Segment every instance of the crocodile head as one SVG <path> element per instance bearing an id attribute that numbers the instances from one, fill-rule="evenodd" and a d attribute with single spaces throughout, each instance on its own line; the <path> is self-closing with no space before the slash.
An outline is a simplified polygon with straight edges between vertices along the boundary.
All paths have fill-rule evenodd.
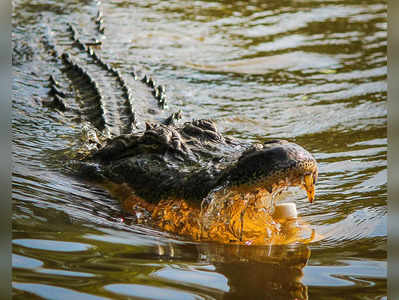
<path id="1" fill-rule="evenodd" d="M 299 145 L 283 140 L 273 140 L 260 144 L 256 144 L 242 154 L 238 161 L 232 168 L 228 170 L 227 179 L 235 186 L 245 191 L 251 191 L 264 189 L 271 193 L 278 191 L 288 186 L 299 186 L 306 190 L 309 201 L 312 203 L 315 197 L 315 186 L 318 175 L 318 171 L 317 162 L 311 154 Z"/>
<path id="2" fill-rule="evenodd" d="M 135 189 L 142 191 L 143 197 L 157 203 L 161 198 L 153 191 L 156 186 L 162 193 L 163 197 L 174 196 L 201 200 L 213 190 L 223 186 L 228 186 L 245 194 L 254 193 L 258 191 L 266 191 L 272 194 L 277 192 L 288 186 L 299 186 L 306 190 L 309 201 L 313 202 L 315 195 L 315 185 L 318 175 L 318 169 L 316 161 L 310 153 L 297 144 L 283 140 L 275 140 L 253 145 L 243 151 L 241 155 L 236 156 L 237 149 L 245 149 L 242 145 L 231 142 L 221 135 L 210 120 L 197 120 L 185 123 L 182 127 L 160 125 L 148 126 L 144 133 L 133 134 L 125 136 L 119 136 L 106 143 L 100 150 L 93 154 L 93 158 L 104 162 L 108 177 L 131 184 Z"/>

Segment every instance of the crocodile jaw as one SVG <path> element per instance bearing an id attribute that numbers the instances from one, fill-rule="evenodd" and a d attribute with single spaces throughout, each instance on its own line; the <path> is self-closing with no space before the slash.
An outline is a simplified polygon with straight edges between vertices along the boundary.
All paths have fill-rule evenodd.
<path id="1" fill-rule="evenodd" d="M 315 185 L 317 180 L 318 172 L 317 162 L 311 154 L 299 145 L 282 140 L 274 140 L 251 148 L 242 154 L 237 163 L 230 171 L 228 179 L 231 180 L 233 186 L 239 186 L 248 192 L 265 189 L 271 194 L 275 194 L 289 186 L 298 186 L 306 191 L 310 204 L 315 200 Z"/>

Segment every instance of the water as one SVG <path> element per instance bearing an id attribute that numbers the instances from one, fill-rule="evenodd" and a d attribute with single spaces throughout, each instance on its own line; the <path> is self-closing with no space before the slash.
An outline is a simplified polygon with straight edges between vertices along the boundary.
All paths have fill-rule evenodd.
<path id="1" fill-rule="evenodd" d="M 274 138 L 285 138 L 304 146 L 319 162 L 319 180 L 314 204 L 309 205 L 302 190 L 291 189 L 283 195 L 283 201 L 296 201 L 299 216 L 326 238 L 308 245 L 264 247 L 195 243 L 181 237 L 168 234 L 145 224 L 138 224 L 121 209 L 120 203 L 105 190 L 81 179 L 66 175 L 64 163 L 55 159 L 54 152 L 74 148 L 81 134 L 80 125 L 69 116 L 41 106 L 40 99 L 47 97 L 49 73 L 57 72 L 57 65 L 48 54 L 45 42 L 51 32 L 67 46 L 66 22 L 72 22 L 84 33 L 90 31 L 98 6 L 92 1 L 28 1 L 14 0 L 13 39 L 20 53 L 13 67 L 12 105 L 13 165 L 13 295 L 17 300 L 35 295 L 48 299 L 68 299 L 74 297 L 86 299 L 121 299 L 129 296 L 148 299 L 295 299 L 386 299 L 387 257 L 387 172 L 386 35 L 387 23 L 386 4 L 382 1 L 242 1 L 120 1 L 102 3 L 106 38 L 101 49 L 102 56 L 125 72 L 137 65 L 153 74 L 158 81 L 167 85 L 170 111 L 181 110 L 186 118 L 213 118 L 224 134 L 251 142 Z"/>

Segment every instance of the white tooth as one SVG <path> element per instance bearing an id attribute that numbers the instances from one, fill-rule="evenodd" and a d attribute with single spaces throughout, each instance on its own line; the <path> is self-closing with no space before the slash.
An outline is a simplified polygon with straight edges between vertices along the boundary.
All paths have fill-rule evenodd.
<path id="1" fill-rule="evenodd" d="M 297 214 L 296 205 L 295 203 L 290 202 L 288 203 L 284 203 L 278 204 L 276 205 L 274 210 L 273 217 L 274 218 L 278 220 L 286 220 L 293 219 L 297 218 Z"/>

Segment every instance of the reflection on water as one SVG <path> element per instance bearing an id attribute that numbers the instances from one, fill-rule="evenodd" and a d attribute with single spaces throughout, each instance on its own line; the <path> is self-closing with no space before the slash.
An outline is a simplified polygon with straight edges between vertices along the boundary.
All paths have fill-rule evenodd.
<path id="1" fill-rule="evenodd" d="M 384 298 L 386 294 L 386 218 L 387 214 L 386 121 L 386 5 L 384 1 L 267 1 L 236 2 L 228 1 L 124 1 L 101 3 L 69 0 L 62 2 L 13 0 L 13 85 L 12 89 L 13 183 L 13 294 L 26 298 L 35 295 L 45 298 L 122 299 L 128 296 L 156 299 L 192 298 L 197 299 L 295 299 Z M 271 137 L 290 139 L 312 152 L 320 165 L 315 204 L 309 205 L 302 191 L 293 189 L 283 192 L 281 201 L 295 201 L 301 219 L 326 238 L 306 245 L 265 247 L 198 243 L 157 230 L 123 210 L 119 201 L 102 188 L 68 175 L 65 165 L 53 153 L 65 149 L 73 153 L 81 136 L 79 115 L 58 112 L 40 105 L 40 100 L 49 97 L 49 74 L 62 78 L 62 65 L 49 54 L 49 43 L 54 40 L 59 47 L 71 48 L 67 23 L 74 23 L 88 41 L 96 30 L 94 19 L 100 6 L 103 12 L 104 38 L 99 54 L 126 75 L 134 68 L 151 72 L 157 81 L 167 86 L 168 112 L 181 110 L 186 121 L 195 118 L 212 118 L 225 134 L 250 142 L 261 141 Z M 115 86 L 104 83 L 111 98 L 120 95 Z"/>

